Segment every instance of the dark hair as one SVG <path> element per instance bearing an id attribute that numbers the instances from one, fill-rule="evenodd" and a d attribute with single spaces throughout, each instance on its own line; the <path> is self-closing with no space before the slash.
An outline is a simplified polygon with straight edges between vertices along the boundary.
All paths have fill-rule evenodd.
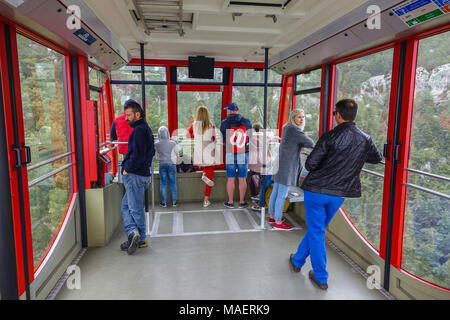
<path id="1" fill-rule="evenodd" d="M 125 101 L 124 106 L 124 110 L 125 110 L 128 104 L 133 102 L 136 103 L 136 101 L 132 99 L 127 99 L 129 100 Z"/>
<path id="2" fill-rule="evenodd" d="M 259 132 L 262 128 L 263 129 L 262 125 L 258 123 L 257 123 L 253 125 L 253 130 L 254 128 L 255 132 Z"/>
<path id="3" fill-rule="evenodd" d="M 131 110 L 135 113 L 140 112 L 141 116 L 141 118 L 144 118 L 144 114 L 142 108 L 137 102 L 133 101 L 125 105 L 124 109 L 133 109 Z"/>
<path id="4" fill-rule="evenodd" d="M 358 106 L 356 102 L 352 99 L 342 99 L 336 103 L 336 110 L 341 116 L 344 120 L 349 121 L 354 121 L 356 117 L 357 113 Z"/>

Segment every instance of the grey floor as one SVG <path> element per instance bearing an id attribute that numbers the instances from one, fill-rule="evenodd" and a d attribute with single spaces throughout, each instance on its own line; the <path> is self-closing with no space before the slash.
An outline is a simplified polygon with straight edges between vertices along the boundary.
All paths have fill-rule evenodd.
<path id="1" fill-rule="evenodd" d="M 305 232 L 305 227 L 295 224 L 295 231 L 276 231 L 269 228 L 264 230 L 257 229 L 261 218 L 250 210 L 233 209 L 228 210 L 218 203 L 205 210 L 197 203 L 181 205 L 177 208 L 157 209 L 150 247 L 141 249 L 131 256 L 119 249 L 119 244 L 125 240 L 123 228 L 119 226 L 109 244 L 100 248 L 89 248 L 79 263 L 81 274 L 81 289 L 68 289 L 64 284 L 55 299 L 171 299 L 176 300 L 185 299 L 228 300 L 243 299 L 248 300 L 337 299 L 386 300 L 380 291 L 367 289 L 365 278 L 358 273 L 332 249 L 327 246 L 328 270 L 329 274 L 328 291 L 323 291 L 314 286 L 308 278 L 308 273 L 311 268 L 309 258 L 299 274 L 291 271 L 288 258 L 290 253 L 295 251 Z"/>

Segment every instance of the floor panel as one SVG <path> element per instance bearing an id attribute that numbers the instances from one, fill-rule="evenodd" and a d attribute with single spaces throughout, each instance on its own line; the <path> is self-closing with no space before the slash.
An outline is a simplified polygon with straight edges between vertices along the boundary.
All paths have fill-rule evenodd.
<path id="1" fill-rule="evenodd" d="M 235 209 L 229 210 L 218 204 L 206 209 L 201 208 L 199 204 L 185 204 L 175 208 L 158 208 L 154 216 L 154 222 L 159 224 L 150 238 L 150 247 L 141 249 L 131 256 L 119 249 L 119 244 L 125 240 L 123 227 L 119 226 L 109 244 L 100 248 L 89 248 L 79 263 L 81 274 L 81 290 L 70 290 L 64 285 L 55 299 L 205 299 L 209 300 L 224 299 L 265 299 L 269 300 L 314 299 L 386 299 L 378 290 L 369 290 L 366 285 L 366 280 L 333 250 L 327 246 L 329 281 L 329 289 L 325 291 L 320 290 L 313 285 L 307 276 L 311 267 L 309 258 L 299 274 L 292 272 L 289 263 L 289 254 L 295 251 L 305 232 L 301 225 L 292 231 L 277 231 L 269 229 L 259 229 L 259 216 L 249 210 Z"/>

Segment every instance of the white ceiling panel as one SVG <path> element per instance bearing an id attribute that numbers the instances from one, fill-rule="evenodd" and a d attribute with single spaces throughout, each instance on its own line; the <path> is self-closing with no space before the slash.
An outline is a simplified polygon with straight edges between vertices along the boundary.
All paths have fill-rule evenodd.
<path id="1" fill-rule="evenodd" d="M 251 0 L 239 1 L 221 0 L 85 0 L 85 2 L 104 24 L 109 28 L 128 50 L 132 58 L 139 58 L 139 42 L 145 42 L 145 57 L 159 59 L 177 58 L 184 59 L 193 54 L 205 55 L 227 61 L 264 61 L 263 47 L 270 47 L 269 56 L 277 53 L 351 11 L 367 0 L 309 0 Z"/>

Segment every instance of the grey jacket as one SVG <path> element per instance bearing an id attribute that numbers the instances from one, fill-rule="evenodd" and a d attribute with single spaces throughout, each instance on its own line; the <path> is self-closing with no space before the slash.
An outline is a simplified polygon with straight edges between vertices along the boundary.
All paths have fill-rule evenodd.
<path id="1" fill-rule="evenodd" d="M 158 129 L 158 137 L 159 141 L 155 145 L 155 149 L 157 153 L 156 159 L 161 163 L 167 163 L 176 164 L 176 156 L 179 151 L 179 147 L 177 143 L 170 139 L 169 131 L 168 131 L 167 127 L 163 126 Z"/>
<path id="2" fill-rule="evenodd" d="M 279 162 L 278 167 L 278 171 L 274 176 L 274 181 L 285 186 L 293 186 L 297 185 L 298 174 L 301 169 L 300 154 L 300 150 L 302 147 L 313 148 L 314 144 L 313 140 L 306 135 L 300 128 L 294 125 L 289 124 L 284 127 L 278 155 Z"/>

